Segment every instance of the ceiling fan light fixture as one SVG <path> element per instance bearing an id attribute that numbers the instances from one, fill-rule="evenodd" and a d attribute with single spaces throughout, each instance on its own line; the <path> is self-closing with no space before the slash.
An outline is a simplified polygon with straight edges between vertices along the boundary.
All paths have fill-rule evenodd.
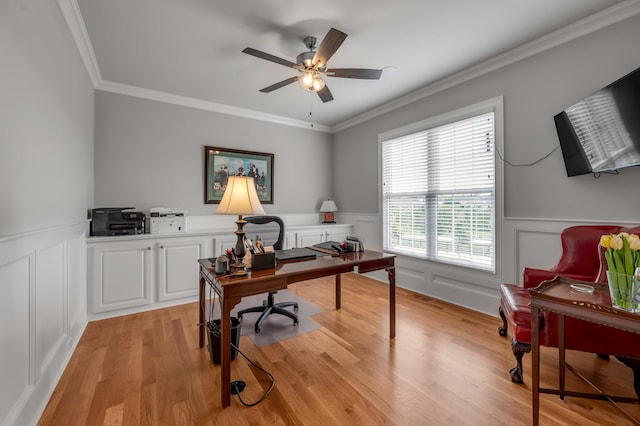
<path id="1" fill-rule="evenodd" d="M 321 90 L 325 87 L 325 82 L 321 76 L 317 71 L 309 70 L 302 73 L 302 75 L 298 79 L 299 85 L 304 89 L 313 92 L 317 92 Z"/>
<path id="2" fill-rule="evenodd" d="M 297 63 L 309 68 L 313 66 L 313 60 L 315 56 L 315 52 L 311 51 L 307 51 L 309 52 L 304 52 L 300 54 L 296 57 L 296 61 Z"/>

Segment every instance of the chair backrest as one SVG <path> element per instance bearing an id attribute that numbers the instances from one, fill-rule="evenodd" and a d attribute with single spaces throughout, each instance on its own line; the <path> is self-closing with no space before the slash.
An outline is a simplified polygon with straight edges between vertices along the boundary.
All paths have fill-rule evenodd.
<path id="1" fill-rule="evenodd" d="M 244 220 L 248 223 L 261 225 L 271 223 L 273 222 L 278 224 L 279 228 L 277 240 L 273 245 L 274 250 L 283 250 L 285 226 L 281 218 L 277 216 L 271 216 L 265 215 L 263 216 L 256 216 L 244 217 Z"/>
<path id="2" fill-rule="evenodd" d="M 620 232 L 621 227 L 609 225 L 581 225 L 569 227 L 562 231 L 561 236 L 562 252 L 561 257 L 556 265 L 550 270 L 552 271 L 567 274 L 576 274 L 596 278 L 600 268 L 599 243 L 601 235 Z"/>

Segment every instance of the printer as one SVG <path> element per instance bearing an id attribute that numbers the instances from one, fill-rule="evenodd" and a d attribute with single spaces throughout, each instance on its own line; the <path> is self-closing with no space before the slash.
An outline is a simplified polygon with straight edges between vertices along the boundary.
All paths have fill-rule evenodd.
<path id="1" fill-rule="evenodd" d="M 150 233 L 154 234 L 175 233 L 186 232 L 186 217 L 187 211 L 182 209 L 158 207 L 158 208 L 150 208 Z"/>
<path id="2" fill-rule="evenodd" d="M 145 233 L 145 220 L 146 216 L 143 212 L 135 211 L 124 211 L 134 209 L 134 207 L 110 207 L 106 208 L 96 208 L 91 210 L 90 236 L 97 236 L 135 235 Z"/>

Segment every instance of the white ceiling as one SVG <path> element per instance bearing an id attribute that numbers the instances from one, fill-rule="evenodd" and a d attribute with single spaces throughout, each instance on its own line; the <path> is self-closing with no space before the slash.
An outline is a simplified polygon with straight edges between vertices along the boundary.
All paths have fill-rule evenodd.
<path id="1" fill-rule="evenodd" d="M 447 77 L 471 68 L 543 37 L 562 36 L 568 25 L 586 19 L 593 26 L 635 0 L 368 0 L 110 0 L 58 0 L 76 11 L 77 28 L 86 27 L 86 33 L 72 30 L 77 43 L 82 36 L 95 69 L 94 80 L 96 88 L 195 105 L 236 114 L 288 121 L 306 126 L 314 123 L 319 130 L 331 131 L 390 101 L 407 96 Z M 306 50 L 302 40 L 307 35 L 316 36 L 320 41 L 332 26 L 349 35 L 328 64 L 333 68 L 380 68 L 384 70 L 380 80 L 359 80 L 327 77 L 327 83 L 335 99 L 323 104 L 316 94 L 304 91 L 295 83 L 270 93 L 260 93 L 259 89 L 296 75 L 295 70 L 242 53 L 242 48 L 251 47 L 294 62 L 297 55 Z"/>

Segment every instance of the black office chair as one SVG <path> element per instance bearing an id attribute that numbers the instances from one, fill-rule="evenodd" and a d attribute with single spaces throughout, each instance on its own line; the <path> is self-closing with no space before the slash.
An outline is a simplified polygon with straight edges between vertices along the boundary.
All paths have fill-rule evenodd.
<path id="1" fill-rule="evenodd" d="M 242 320 L 243 315 L 247 313 L 262 312 L 255 324 L 255 332 L 260 333 L 262 325 L 268 316 L 275 313 L 287 316 L 293 319 L 295 326 L 299 323 L 297 315 L 283 308 L 292 306 L 296 312 L 298 309 L 298 302 L 287 302 L 275 303 L 274 296 L 277 292 L 273 292 L 269 292 L 266 300 L 264 300 L 262 305 L 241 310 L 237 314 L 238 319 Z M 253 216 L 244 218 L 248 223 L 261 225 L 273 222 L 279 224 L 279 230 L 277 239 L 273 246 L 274 250 L 282 250 L 284 239 L 284 224 L 281 218 L 277 216 Z"/>

